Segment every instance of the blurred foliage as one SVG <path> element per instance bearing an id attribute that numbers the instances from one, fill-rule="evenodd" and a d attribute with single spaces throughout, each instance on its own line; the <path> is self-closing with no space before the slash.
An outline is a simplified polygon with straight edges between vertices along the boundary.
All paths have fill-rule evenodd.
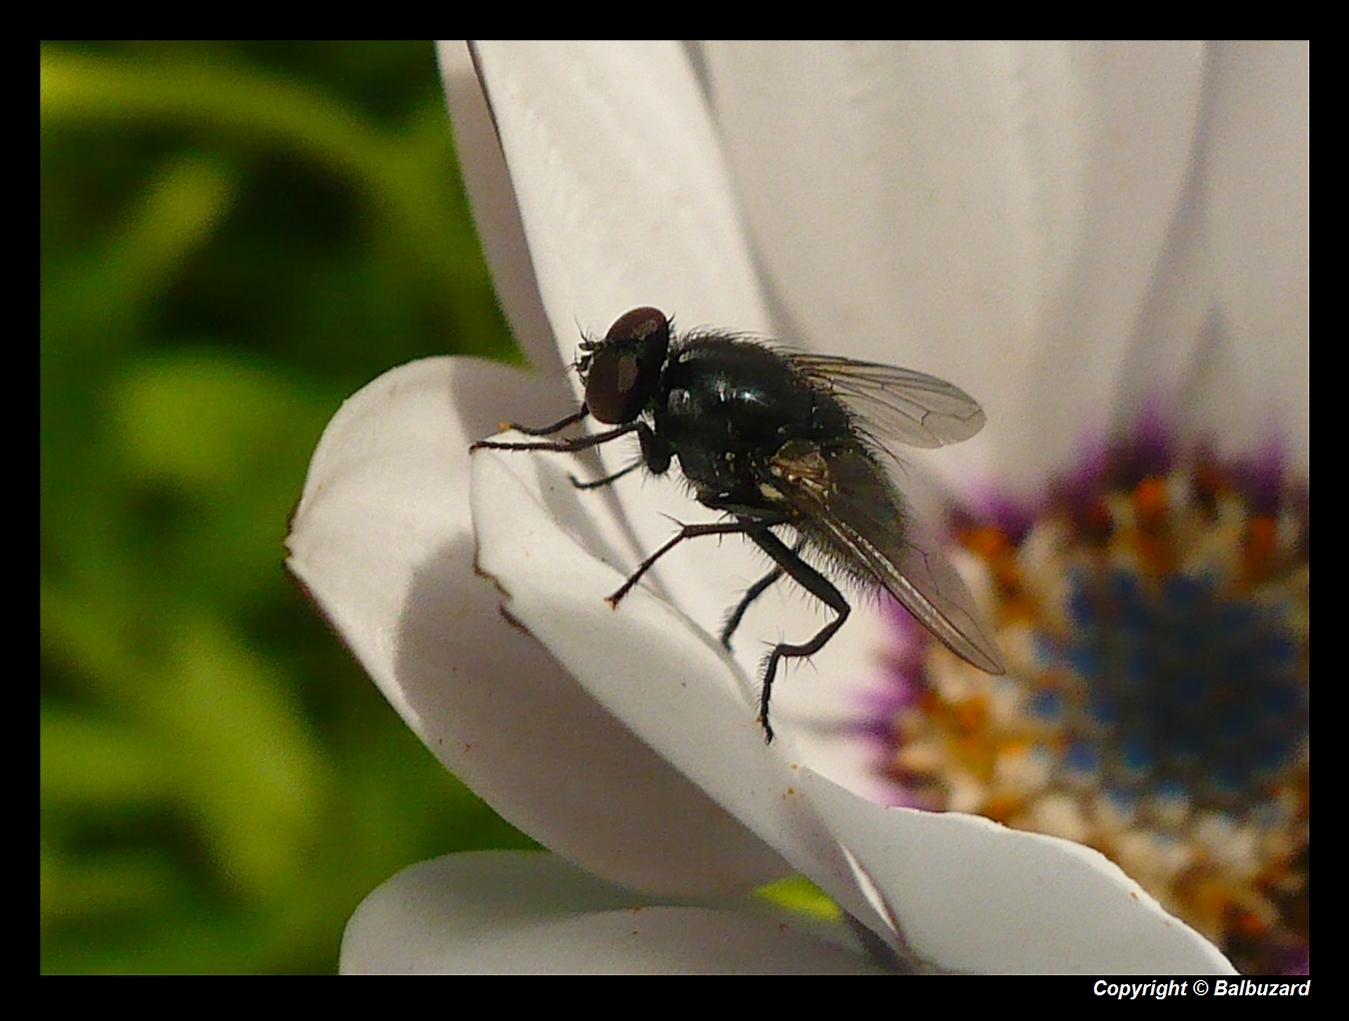
<path id="1" fill-rule="evenodd" d="M 430 43 L 45 45 L 41 52 L 41 218 L 40 875 L 41 969 L 50 972 L 333 972 L 343 925 L 361 898 L 403 865 L 457 849 L 530 845 L 445 772 L 406 729 L 282 571 L 282 540 L 318 435 L 343 398 L 391 365 L 445 352 L 515 358 L 466 210 Z"/>

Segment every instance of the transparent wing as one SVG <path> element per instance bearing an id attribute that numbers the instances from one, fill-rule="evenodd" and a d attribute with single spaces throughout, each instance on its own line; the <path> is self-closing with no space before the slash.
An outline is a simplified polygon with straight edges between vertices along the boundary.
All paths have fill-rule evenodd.
<path id="1" fill-rule="evenodd" d="M 962 390 L 950 383 L 925 373 L 879 364 L 855 361 L 845 358 L 789 352 L 788 359 L 811 383 L 830 391 L 858 416 L 860 427 L 880 442 L 890 439 L 912 446 L 930 448 L 962 441 L 976 434 L 984 425 L 985 415 L 977 402 Z"/>
<path id="2" fill-rule="evenodd" d="M 884 552 L 878 548 L 871 562 L 886 589 L 936 637 L 954 653 L 987 673 L 1002 675 L 1005 669 L 997 643 L 986 631 L 968 589 L 934 540 L 927 537 L 915 522 L 910 522 L 905 538 L 899 548 Z M 860 544 L 866 539 L 859 531 L 852 538 Z"/>
<path id="3" fill-rule="evenodd" d="M 799 513 L 799 530 L 861 583 L 882 586 L 952 652 L 989 674 L 1005 673 L 998 645 L 985 627 L 967 587 L 934 542 L 917 523 L 880 466 L 856 448 L 825 453 L 821 461 L 792 463 L 793 478 L 778 478 L 778 488 Z"/>

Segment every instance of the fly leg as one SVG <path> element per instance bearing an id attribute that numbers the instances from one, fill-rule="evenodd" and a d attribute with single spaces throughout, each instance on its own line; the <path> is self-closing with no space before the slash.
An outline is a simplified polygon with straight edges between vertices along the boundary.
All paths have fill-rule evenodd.
<path id="1" fill-rule="evenodd" d="M 597 446 L 633 431 L 642 432 L 650 429 L 642 423 L 635 420 L 602 433 L 570 439 L 526 442 L 484 440 L 473 443 L 470 447 L 470 452 L 480 449 L 531 450 L 545 450 L 559 452 L 572 452 Z M 503 430 L 509 429 L 530 436 L 540 437 L 552 435 L 584 419 L 590 412 L 584 403 L 578 411 L 548 426 L 534 429 L 517 423 L 503 423 Z M 583 482 L 574 475 L 568 476 L 576 489 L 584 490 L 599 488 L 612 483 L 640 467 L 643 462 L 639 461 L 611 475 L 594 481 Z"/>
<path id="2" fill-rule="evenodd" d="M 728 616 L 720 636 L 720 642 L 726 649 L 731 650 L 730 641 L 749 607 L 754 601 L 783 576 L 784 570 L 779 565 L 751 586 L 745 593 L 740 602 Z M 805 537 L 800 537 L 792 548 L 793 553 L 799 554 L 805 543 Z"/>
<path id="3" fill-rule="evenodd" d="M 771 743 L 774 735 L 769 719 L 769 707 L 772 687 L 779 664 L 783 659 L 809 657 L 822 649 L 848 618 L 851 608 L 840 591 L 821 574 L 802 559 L 797 551 L 788 547 L 775 535 L 765 529 L 748 532 L 749 537 L 776 562 L 780 570 L 836 612 L 837 616 L 807 642 L 798 645 L 778 643 L 766 658 L 760 704 L 760 720 L 765 732 L 767 742 Z"/>
<path id="4" fill-rule="evenodd" d="M 650 428 L 639 420 L 635 420 L 604 432 L 566 439 L 517 442 L 485 440 L 473 443 L 470 447 L 470 452 L 481 449 L 524 450 L 542 450 L 569 453 L 597 446 L 632 432 Z M 579 420 L 585 413 L 584 409 L 572 416 L 542 430 L 533 431 L 521 430 L 530 435 L 547 435 Z"/>
<path id="5" fill-rule="evenodd" d="M 642 562 L 631 576 L 606 600 L 615 608 L 648 570 L 663 556 L 681 542 L 693 538 L 709 535 L 748 534 L 758 543 L 758 536 L 761 532 L 772 537 L 767 528 L 784 522 L 773 519 L 737 519 L 733 521 L 683 525 L 678 533 Z M 790 550 L 783 546 L 784 550 L 790 555 Z"/>
<path id="6" fill-rule="evenodd" d="M 765 591 L 780 579 L 784 573 L 782 568 L 776 567 L 748 588 L 739 603 L 728 616 L 720 636 L 720 642 L 728 650 L 732 649 L 730 640 L 750 605 Z"/>
<path id="7" fill-rule="evenodd" d="M 603 478 L 591 481 L 582 481 L 574 475 L 569 475 L 570 480 L 575 488 L 579 490 L 587 490 L 599 488 L 611 484 L 642 466 L 643 462 L 639 460 L 613 474 Z"/>
<path id="8" fill-rule="evenodd" d="M 548 426 L 537 428 L 528 427 L 518 423 L 503 423 L 503 430 L 508 429 L 532 436 L 541 436 L 552 435 L 585 418 L 590 411 L 584 402 L 578 411 Z"/>

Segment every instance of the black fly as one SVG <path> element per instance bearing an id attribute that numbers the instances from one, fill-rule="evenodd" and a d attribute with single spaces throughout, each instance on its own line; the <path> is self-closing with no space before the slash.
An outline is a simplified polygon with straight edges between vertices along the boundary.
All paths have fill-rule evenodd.
<path id="1" fill-rule="evenodd" d="M 846 621 L 851 608 L 837 587 L 799 554 L 809 548 L 861 586 L 884 588 L 955 654 L 988 673 L 1004 673 L 998 647 L 981 626 L 967 589 L 937 550 L 914 544 L 907 506 L 884 470 L 882 438 L 927 448 L 968 439 L 982 427 L 985 416 L 976 402 L 952 384 L 919 372 L 840 358 L 786 352 L 724 333 L 702 332 L 672 339 L 669 319 L 656 308 L 638 308 L 617 319 L 602 341 L 584 341 L 577 367 L 586 392 L 579 411 L 546 428 L 511 427 L 530 436 L 549 436 L 590 416 L 615 428 L 576 438 L 519 442 L 481 441 L 471 448 L 575 452 L 636 432 L 642 460 L 613 475 L 579 487 L 604 486 L 643 464 L 655 476 L 667 473 L 675 457 L 700 504 L 729 515 L 728 521 L 687 525 L 646 559 L 608 601 L 615 606 L 663 555 L 683 540 L 706 535 L 744 534 L 777 565 L 750 588 L 729 616 L 720 638 L 726 648 L 748 605 L 785 574 L 833 610 L 837 616 L 803 644 L 777 643 L 765 660 L 759 716 L 769 742 L 774 735 L 768 719 L 771 690 L 781 660 L 816 654 Z M 790 547 L 773 531 L 783 525 L 795 531 L 798 540 Z"/>

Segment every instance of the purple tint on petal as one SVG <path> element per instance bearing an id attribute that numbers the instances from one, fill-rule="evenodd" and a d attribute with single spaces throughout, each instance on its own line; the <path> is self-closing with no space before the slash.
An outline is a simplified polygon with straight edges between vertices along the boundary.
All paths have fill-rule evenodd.
<path id="1" fill-rule="evenodd" d="M 924 658 L 932 642 L 931 636 L 897 600 L 885 598 L 881 612 L 893 640 L 884 653 L 880 669 L 886 679 L 884 684 L 872 686 L 859 698 L 858 712 L 842 730 L 867 748 L 867 756 L 873 763 L 882 764 L 893 757 L 898 738 L 895 727 L 900 714 L 913 707 L 923 690 Z M 923 807 L 922 800 L 893 777 L 884 776 L 881 801 L 889 807 Z"/>

